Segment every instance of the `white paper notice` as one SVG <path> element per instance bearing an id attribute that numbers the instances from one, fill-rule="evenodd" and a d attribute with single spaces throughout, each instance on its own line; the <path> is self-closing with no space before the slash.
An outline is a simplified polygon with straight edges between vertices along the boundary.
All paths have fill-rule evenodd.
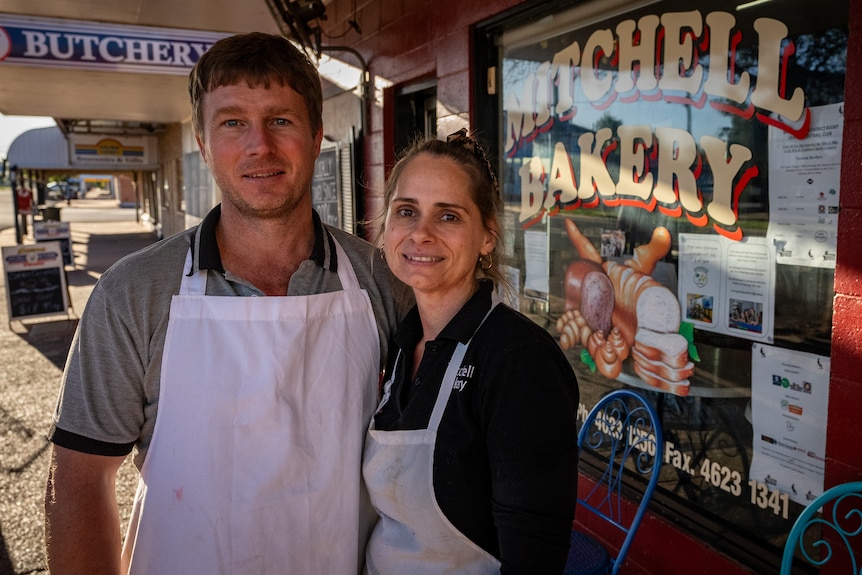
<path id="1" fill-rule="evenodd" d="M 775 247 L 776 263 L 835 269 L 841 157 L 844 117 L 842 103 L 811 108 L 811 126 L 807 137 L 801 140 L 777 128 L 769 127 L 769 207 L 770 217 L 767 237 Z"/>
<path id="2" fill-rule="evenodd" d="M 773 337 L 775 268 L 773 252 L 765 238 L 746 238 L 738 242 L 717 235 L 679 234 L 679 262 L 678 295 L 684 321 L 692 323 L 696 328 L 718 332 L 737 337 L 772 343 Z"/>
<path id="3" fill-rule="evenodd" d="M 525 253 L 525 278 L 524 289 L 540 293 L 531 295 L 535 296 L 541 294 L 546 296 L 549 292 L 549 240 L 547 231 L 544 227 L 540 230 L 526 230 L 524 235 Z"/>
<path id="4" fill-rule="evenodd" d="M 806 505 L 823 492 L 830 365 L 829 357 L 763 345 L 754 344 L 752 350 L 752 398 L 753 454 L 749 478 L 789 494 L 793 501 Z"/>

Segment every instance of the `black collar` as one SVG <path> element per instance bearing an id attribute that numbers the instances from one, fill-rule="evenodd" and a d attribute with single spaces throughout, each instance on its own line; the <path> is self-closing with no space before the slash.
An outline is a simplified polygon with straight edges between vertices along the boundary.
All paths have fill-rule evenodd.
<path id="1" fill-rule="evenodd" d="M 467 343 L 476 331 L 490 309 L 492 303 L 491 298 L 494 285 L 490 280 L 480 280 L 479 288 L 449 322 L 438 336 L 437 340 L 447 339 L 463 343 Z M 413 349 L 422 337 L 422 328 L 418 309 L 415 305 L 406 316 L 400 325 L 395 340 L 399 347 L 403 349 Z"/>
<path id="2" fill-rule="evenodd" d="M 199 226 L 197 233 L 192 238 L 192 251 L 194 255 L 196 242 L 199 247 L 192 270 L 196 272 L 202 269 L 208 269 L 225 274 L 216 238 L 216 227 L 221 215 L 221 204 L 218 204 L 207 214 Z M 312 252 L 309 259 L 326 269 L 337 273 L 337 260 L 332 235 L 326 231 L 316 211 L 312 210 L 315 240 Z"/>

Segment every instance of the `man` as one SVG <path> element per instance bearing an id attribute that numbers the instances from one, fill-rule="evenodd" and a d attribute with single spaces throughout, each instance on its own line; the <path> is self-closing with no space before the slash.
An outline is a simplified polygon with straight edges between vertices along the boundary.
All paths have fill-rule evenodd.
<path id="1" fill-rule="evenodd" d="M 222 195 L 222 202 L 196 227 L 123 259 L 101 277 L 88 302 L 70 351 L 50 438 L 54 445 L 46 496 L 46 544 L 51 573 L 294 573 L 335 574 L 360 572 L 367 533 L 374 520 L 359 478 L 363 435 L 377 401 L 377 385 L 387 342 L 400 316 L 395 302 L 409 299 L 367 242 L 322 224 L 311 206 L 310 185 L 322 138 L 322 96 L 318 73 L 305 57 L 283 37 L 254 33 L 222 39 L 203 55 L 191 73 L 189 85 L 196 141 Z M 117 469 L 133 447 L 141 478 L 127 538 L 121 552 L 115 485 Z"/>

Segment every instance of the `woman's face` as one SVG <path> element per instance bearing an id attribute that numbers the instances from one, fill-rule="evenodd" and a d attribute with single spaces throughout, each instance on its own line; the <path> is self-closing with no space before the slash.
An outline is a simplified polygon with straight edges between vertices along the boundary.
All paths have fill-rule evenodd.
<path id="1" fill-rule="evenodd" d="M 495 245 L 495 237 L 485 226 L 478 208 L 470 193 L 470 179 L 465 171 L 452 159 L 421 153 L 404 166 L 388 206 L 383 239 L 386 260 L 395 275 L 414 289 L 417 299 L 430 295 L 453 297 L 468 297 L 475 289 L 475 267 L 480 256 L 491 253 Z"/>

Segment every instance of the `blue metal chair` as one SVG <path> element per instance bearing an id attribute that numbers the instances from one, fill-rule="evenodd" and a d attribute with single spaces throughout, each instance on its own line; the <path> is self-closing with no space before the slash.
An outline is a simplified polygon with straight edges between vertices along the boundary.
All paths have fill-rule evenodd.
<path id="1" fill-rule="evenodd" d="M 582 532 L 573 529 L 565 575 L 583 575 L 618 574 L 658 482 L 663 460 L 663 435 L 659 419 L 653 407 L 640 394 L 621 388 L 606 395 L 590 411 L 578 435 L 578 446 L 583 451 L 586 447 L 607 463 L 601 475 L 590 492 L 578 498 L 578 512 L 588 511 L 603 519 L 625 535 L 618 553 L 613 557 L 598 540 Z M 622 493 L 623 476 L 626 469 L 642 478 L 645 485 L 634 517 L 625 517 Z"/>
<path id="2" fill-rule="evenodd" d="M 804 560 L 819 568 L 834 559 L 838 560 L 837 555 L 847 553 L 840 560 L 851 566 L 853 575 L 860 575 L 862 563 L 862 481 L 841 484 L 828 489 L 808 505 L 796 520 L 785 543 L 781 566 L 780 575 L 790 575 L 797 548 Z M 808 530 L 820 528 L 820 533 L 814 533 L 814 540 L 810 542 L 803 540 Z"/>

